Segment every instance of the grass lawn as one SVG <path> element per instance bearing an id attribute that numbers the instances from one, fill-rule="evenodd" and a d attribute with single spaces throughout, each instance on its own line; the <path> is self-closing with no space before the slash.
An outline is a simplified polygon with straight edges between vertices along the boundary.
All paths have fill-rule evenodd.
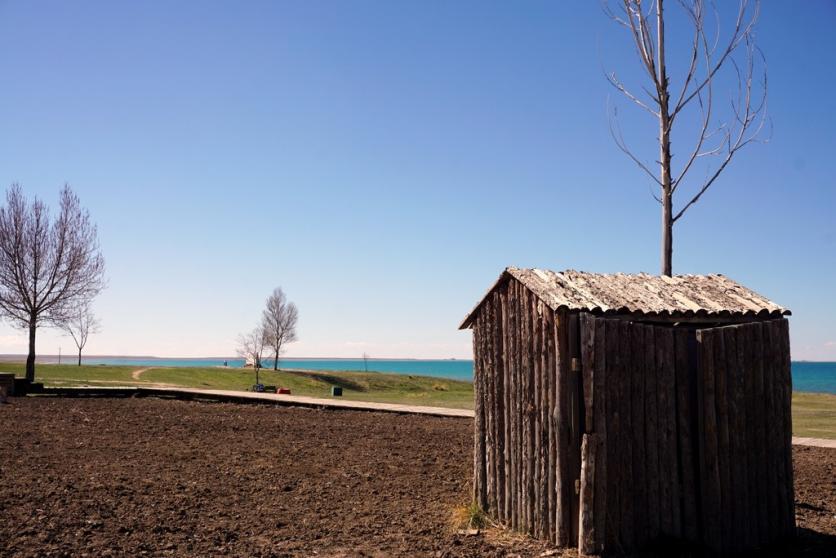
<path id="1" fill-rule="evenodd" d="M 794 436 L 836 439 L 836 395 L 826 394 L 794 392 L 792 402 L 793 432 Z"/>
<path id="2" fill-rule="evenodd" d="M 473 408 L 472 383 L 468 382 L 414 375 L 356 372 L 261 370 L 260 383 L 290 388 L 293 394 L 329 398 L 331 385 L 343 387 L 343 399 L 462 408 Z M 228 368 L 153 368 L 143 372 L 136 380 L 132 374 L 139 367 L 123 366 L 85 366 L 38 364 L 36 368 L 36 379 L 48 386 L 113 386 L 161 384 L 194 388 L 234 390 L 247 390 L 255 381 L 255 373 L 252 369 Z M 19 376 L 24 375 L 24 365 L 20 363 L 0 363 L 0 372 L 13 372 Z"/>
<path id="3" fill-rule="evenodd" d="M 413 375 L 345 371 L 339 372 L 325 371 L 261 370 L 260 380 L 264 384 L 290 388 L 293 394 L 320 397 L 330 397 L 330 386 L 342 386 L 344 399 L 473 409 L 473 385 L 469 382 Z M 152 368 L 142 373 L 137 380 L 131 374 L 138 368 L 126 366 L 83 366 L 39 364 L 36 370 L 37 380 L 49 386 L 70 386 L 145 385 L 160 384 L 196 388 L 235 390 L 247 390 L 255 381 L 254 371 L 235 368 Z M 794 392 L 793 397 L 793 434 L 799 436 L 836 439 L 836 395 Z M 22 377 L 25 365 L 18 363 L 0 363 L 0 372 L 13 372 Z"/>

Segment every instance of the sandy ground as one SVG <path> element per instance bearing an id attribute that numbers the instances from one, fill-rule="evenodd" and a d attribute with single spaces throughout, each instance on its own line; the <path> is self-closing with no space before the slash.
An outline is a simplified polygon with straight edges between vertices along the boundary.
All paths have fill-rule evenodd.
<path id="1" fill-rule="evenodd" d="M 73 399 L 27 398 L 0 407 L 4 443 L 0 455 L 0 554 L 7 556 L 131 555 L 206 556 L 538 556 L 549 549 L 543 544 L 520 537 L 458 534 L 449 521 L 453 509 L 468 502 L 473 421 L 466 419 L 187 402 L 151 399 Z M 800 556 L 836 556 L 836 450 L 798 446 L 794 450 L 800 538 L 788 554 Z"/>

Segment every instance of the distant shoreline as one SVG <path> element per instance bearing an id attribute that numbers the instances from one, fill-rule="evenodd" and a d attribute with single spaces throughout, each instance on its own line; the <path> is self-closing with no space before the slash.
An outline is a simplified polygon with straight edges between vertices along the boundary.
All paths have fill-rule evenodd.
<path id="1" fill-rule="evenodd" d="M 341 361 L 406 361 L 429 362 L 444 362 L 451 361 L 472 362 L 473 358 L 458 358 L 454 357 L 440 358 L 381 357 L 369 357 L 365 360 L 361 357 L 282 357 L 281 360 L 290 361 L 318 360 Z M 197 357 L 167 357 L 140 355 L 92 355 L 82 354 L 82 360 L 122 359 L 127 360 L 154 360 L 169 361 L 173 360 L 188 361 L 195 361 L 240 360 L 241 356 Z M 0 354 L 0 362 L 26 362 L 27 354 Z M 35 362 L 44 363 L 58 362 L 59 355 L 55 354 L 38 354 Z M 71 352 L 60 355 L 61 360 L 71 361 L 73 357 L 77 359 L 77 354 Z"/>

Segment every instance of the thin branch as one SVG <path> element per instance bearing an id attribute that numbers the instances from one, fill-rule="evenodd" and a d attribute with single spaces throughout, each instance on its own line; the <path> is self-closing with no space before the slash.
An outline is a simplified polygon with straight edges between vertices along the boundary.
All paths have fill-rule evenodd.
<path id="1" fill-rule="evenodd" d="M 612 137 L 618 148 L 628 156 L 632 160 L 657 184 L 661 187 L 661 182 L 646 165 L 646 164 L 636 157 L 626 144 L 618 122 L 617 113 L 617 109 L 614 109 L 609 118 L 609 129 Z M 654 195 L 654 198 L 661 203 L 660 199 Z"/>
<path id="2" fill-rule="evenodd" d="M 614 72 L 609 74 L 605 74 L 607 79 L 614 87 L 637 105 L 645 110 L 655 117 L 659 118 L 659 113 L 651 108 L 649 106 L 627 90 L 623 83 L 618 80 Z M 658 103 L 658 99 L 657 99 L 651 95 L 651 98 Z"/>

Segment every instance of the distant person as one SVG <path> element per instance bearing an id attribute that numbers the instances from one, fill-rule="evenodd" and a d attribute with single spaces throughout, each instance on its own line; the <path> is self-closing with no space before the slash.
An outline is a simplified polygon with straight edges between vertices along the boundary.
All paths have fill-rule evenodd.
<path id="1" fill-rule="evenodd" d="M 227 367 L 228 366 L 228 362 L 225 360 L 223 364 L 224 367 Z"/>

